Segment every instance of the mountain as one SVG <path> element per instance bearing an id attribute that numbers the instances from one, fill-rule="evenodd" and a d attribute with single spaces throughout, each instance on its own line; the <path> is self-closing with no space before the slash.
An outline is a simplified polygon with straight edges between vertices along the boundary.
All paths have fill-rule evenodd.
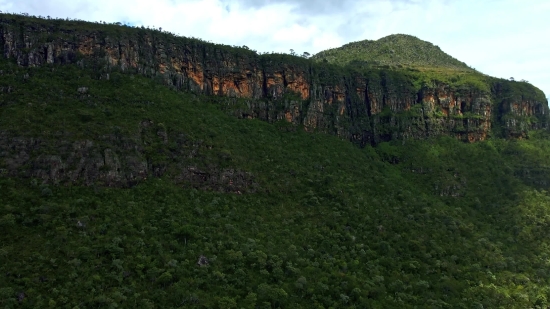
<path id="1" fill-rule="evenodd" d="M 153 30 L 66 20 L 47 20 L 14 15 L 0 15 L 0 263 L 0 304 L 5 307 L 238 308 L 499 308 L 543 308 L 549 306 L 548 245 L 550 226 L 550 147 L 545 96 L 531 84 L 494 79 L 445 81 L 440 75 L 402 68 L 353 68 L 284 55 L 259 55 L 245 48 L 217 45 Z"/>
<path id="2" fill-rule="evenodd" d="M 376 65 L 416 67 L 440 67 L 465 71 L 474 71 L 464 63 L 443 52 L 439 47 L 410 35 L 400 34 L 396 34 L 387 36 L 375 41 L 371 40 L 365 40 L 346 44 L 341 47 L 327 50 L 315 54 L 312 58 L 316 60 L 325 60 L 330 63 L 344 65 L 354 61 L 362 61 Z"/>
<path id="3" fill-rule="evenodd" d="M 246 48 L 234 48 L 171 35 L 165 32 L 112 25 L 97 25 L 76 21 L 42 20 L 4 14 L 0 22 L 1 31 L 0 42 L 4 56 L 23 66 L 70 64 L 96 68 L 97 74 L 105 74 L 114 70 L 151 77 L 175 89 L 226 98 L 226 107 L 240 117 L 258 118 L 272 122 L 282 120 L 305 127 L 309 131 L 317 131 L 333 134 L 361 145 L 378 143 L 392 139 L 422 139 L 438 135 L 446 135 L 469 141 L 485 140 L 488 135 L 526 137 L 529 130 L 547 128 L 549 115 L 547 101 L 542 91 L 527 83 L 497 79 L 474 72 L 457 72 L 438 68 L 397 70 L 389 68 L 357 68 L 313 62 L 299 57 L 277 54 L 259 55 Z"/>

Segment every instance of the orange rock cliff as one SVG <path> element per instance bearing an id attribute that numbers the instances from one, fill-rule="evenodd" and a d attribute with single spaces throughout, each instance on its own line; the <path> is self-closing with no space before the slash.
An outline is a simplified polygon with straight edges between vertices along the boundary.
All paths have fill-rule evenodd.
<path id="1" fill-rule="evenodd" d="M 49 21 L 34 18 L 16 19 L 8 15 L 0 16 L 0 42 L 3 57 L 12 59 L 22 66 L 69 64 L 88 65 L 100 63 L 105 73 L 114 70 L 151 77 L 179 90 L 226 98 L 229 105 L 234 104 L 230 111 L 240 117 L 259 118 L 270 122 L 286 121 L 303 126 L 307 131 L 319 130 L 364 145 L 395 139 L 419 139 L 445 134 L 470 142 L 485 140 L 490 134 L 508 137 L 526 137 L 529 130 L 548 127 L 548 102 L 537 98 L 531 91 L 511 92 L 513 82 L 495 79 L 489 83 L 491 92 L 465 86 L 458 89 L 444 83 L 434 81 L 431 85 L 415 89 L 412 82 L 405 75 L 393 70 L 374 70 L 362 73 L 287 55 L 260 55 L 243 48 L 233 48 L 175 36 L 157 31 L 135 28 L 95 25 L 81 22 Z"/>

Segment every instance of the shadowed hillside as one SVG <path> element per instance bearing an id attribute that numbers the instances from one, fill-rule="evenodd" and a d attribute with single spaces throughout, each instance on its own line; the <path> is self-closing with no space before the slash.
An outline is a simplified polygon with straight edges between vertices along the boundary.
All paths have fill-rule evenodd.
<path id="1" fill-rule="evenodd" d="M 550 306 L 549 246 L 550 216 L 550 140 L 539 90 L 528 84 L 489 80 L 488 91 L 440 82 L 417 88 L 419 72 L 388 69 L 357 71 L 284 55 L 256 55 L 250 51 L 221 47 L 153 31 L 106 25 L 4 16 L 0 25 L 3 57 L 0 61 L 0 304 L 1 308 L 489 308 L 545 308 Z"/>

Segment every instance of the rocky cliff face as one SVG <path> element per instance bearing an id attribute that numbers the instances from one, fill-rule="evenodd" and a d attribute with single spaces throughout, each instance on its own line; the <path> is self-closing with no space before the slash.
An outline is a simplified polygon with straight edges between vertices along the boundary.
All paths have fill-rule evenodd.
<path id="1" fill-rule="evenodd" d="M 203 156 L 212 150 L 204 141 L 192 141 L 185 134 L 174 132 L 168 133 L 151 121 L 142 121 L 139 126 L 139 131 L 128 136 L 113 134 L 99 136 L 95 139 L 75 140 L 68 134 L 58 133 L 55 138 L 39 137 L 17 136 L 5 131 L 0 131 L 0 176 L 39 179 L 46 183 L 70 185 L 121 187 L 130 187 L 150 177 L 167 176 L 183 186 L 223 192 L 242 193 L 256 192 L 259 188 L 251 173 L 231 168 L 221 168 L 213 164 L 197 164 L 194 158 Z M 151 144 L 155 144 L 154 154 L 165 157 L 160 161 L 151 160 L 146 147 Z M 168 140 L 174 142 L 174 147 L 167 147 Z"/>
<path id="2" fill-rule="evenodd" d="M 233 48 L 174 36 L 157 31 L 69 22 L 2 16 L 0 20 L 0 45 L 3 57 L 15 60 L 20 66 L 34 66 L 64 64 L 77 64 L 83 66 L 94 66 L 101 77 L 107 78 L 110 71 L 116 70 L 153 77 L 176 89 L 221 97 L 233 113 L 240 117 L 258 118 L 272 122 L 281 120 L 304 126 L 309 131 L 317 130 L 337 135 L 362 145 L 395 139 L 418 139 L 439 135 L 447 135 L 471 142 L 483 140 L 492 134 L 514 137 L 525 137 L 529 129 L 547 128 L 549 116 L 547 102 L 536 98 L 528 89 L 511 94 L 512 82 L 494 79 L 490 92 L 471 87 L 456 88 L 436 81 L 417 90 L 405 75 L 397 71 L 374 70 L 367 72 L 356 72 L 285 55 L 260 55 L 243 48 Z"/>

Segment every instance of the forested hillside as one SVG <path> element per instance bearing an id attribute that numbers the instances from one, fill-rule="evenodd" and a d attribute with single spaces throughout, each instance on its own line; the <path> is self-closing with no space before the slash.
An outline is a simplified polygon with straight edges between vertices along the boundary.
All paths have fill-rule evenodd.
<path id="1" fill-rule="evenodd" d="M 381 108 L 382 125 L 372 117 L 362 119 L 387 130 L 385 137 L 362 143 L 348 135 L 309 127 L 284 115 L 293 111 L 288 103 L 316 105 L 289 91 L 279 98 L 257 99 L 211 93 L 168 85 L 162 76 L 112 67 L 83 56 L 76 62 L 20 63 L 12 56 L 0 60 L 0 304 L 1 308 L 461 308 L 545 308 L 550 305 L 549 274 L 550 193 L 550 141 L 546 123 L 546 109 L 538 107 L 540 94 L 530 85 L 503 83 L 488 93 L 484 104 L 511 109 L 493 108 L 485 138 L 471 139 L 441 129 L 425 135 L 394 133 L 399 120 L 424 111 L 432 96 L 396 116 L 390 107 Z M 459 118 L 434 109 L 438 123 Z M 404 84 L 408 74 L 386 72 Z M 242 115 L 251 106 L 267 113 Z M 267 117 L 275 105 L 283 117 Z M 517 106 L 512 98 L 526 94 Z M 502 95 L 502 103 L 490 94 Z"/>

